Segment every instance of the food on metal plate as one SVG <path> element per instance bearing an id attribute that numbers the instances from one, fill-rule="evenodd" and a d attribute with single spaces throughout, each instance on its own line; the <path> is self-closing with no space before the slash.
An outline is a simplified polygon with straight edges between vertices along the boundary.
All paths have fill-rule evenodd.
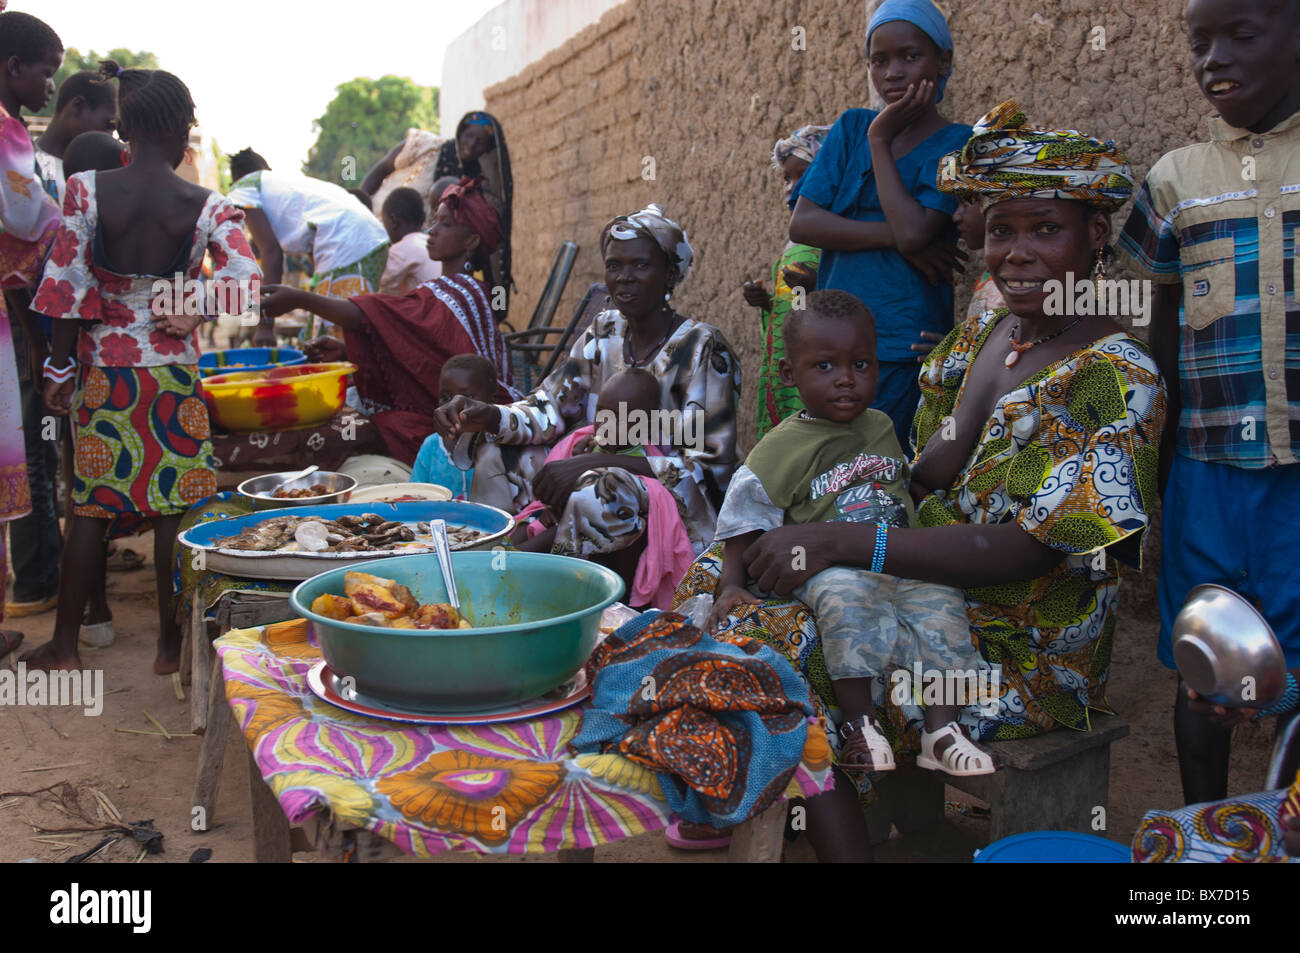
<path id="1" fill-rule="evenodd" d="M 297 499 L 327 495 L 330 491 L 325 485 L 318 483 L 305 488 L 290 489 L 283 486 L 276 489 L 272 495 L 273 498 L 282 499 Z"/>
<path id="2" fill-rule="evenodd" d="M 428 548 L 432 545 L 429 523 L 420 521 L 414 528 L 402 522 L 389 520 L 378 514 L 369 513 L 358 516 L 340 516 L 335 521 L 316 517 L 283 515 L 265 520 L 236 535 L 217 539 L 217 543 L 224 548 L 255 552 L 300 552 L 323 553 L 369 552 L 398 549 Z M 454 548 L 466 547 L 487 534 L 465 526 L 448 526 L 449 541 Z"/>
<path id="3" fill-rule="evenodd" d="M 419 604 L 409 589 L 393 580 L 361 572 L 352 571 L 345 574 L 344 595 L 322 594 L 312 602 L 311 611 L 331 619 L 379 627 L 406 629 L 468 629 L 473 626 L 448 603 Z"/>

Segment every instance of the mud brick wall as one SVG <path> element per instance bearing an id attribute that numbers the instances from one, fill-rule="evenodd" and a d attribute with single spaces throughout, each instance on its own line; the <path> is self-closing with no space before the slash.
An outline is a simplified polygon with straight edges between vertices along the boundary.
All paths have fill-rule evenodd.
<path id="1" fill-rule="evenodd" d="M 772 142 L 807 122 L 830 124 L 845 108 L 874 105 L 862 46 L 871 1 L 629 0 L 518 75 L 486 90 L 487 108 L 501 119 L 510 141 L 515 177 L 515 270 L 520 292 L 512 307 L 512 324 L 522 327 L 539 297 L 556 248 L 565 238 L 578 241 L 582 249 L 555 321 L 564 322 L 591 281 L 601 280 L 598 233 L 608 219 L 657 200 L 686 229 L 697 255 L 694 271 L 673 300 L 678 310 L 721 327 L 740 356 L 746 374 L 740 416 L 742 450 L 754 442 L 754 378 L 759 346 L 758 316 L 739 296 L 745 277 L 766 277 L 782 246 L 788 214 L 781 201 L 779 175 L 768 165 Z M 1121 143 L 1140 178 L 1162 153 L 1202 137 L 1210 109 L 1189 78 L 1181 0 L 1145 0 L 1139 5 L 1110 0 L 942 0 L 955 41 L 954 71 L 940 110 L 950 119 L 970 122 L 1005 98 L 1017 98 L 1033 122 L 1076 128 Z M 653 157 L 653 180 L 646 179 L 647 157 Z M 1113 218 L 1118 231 L 1127 210 Z"/>

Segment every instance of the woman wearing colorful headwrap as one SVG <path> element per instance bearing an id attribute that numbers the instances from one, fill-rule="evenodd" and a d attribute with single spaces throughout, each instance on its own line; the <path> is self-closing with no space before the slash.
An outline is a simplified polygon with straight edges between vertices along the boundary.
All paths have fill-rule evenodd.
<path id="1" fill-rule="evenodd" d="M 359 366 L 353 380 L 364 412 L 381 432 L 390 456 L 410 467 L 422 443 L 434 430 L 431 413 L 438 403 L 438 386 L 442 365 L 452 354 L 479 353 L 497 367 L 498 399 L 516 398 L 508 356 L 492 307 L 492 290 L 471 275 L 502 242 L 502 230 L 496 214 L 479 192 L 480 180 L 465 179 L 445 190 L 428 238 L 429 256 L 442 263 L 443 275 L 404 295 L 365 294 L 346 299 L 330 298 L 286 286 L 266 285 L 261 290 L 262 315 L 272 318 L 301 307 L 343 327 L 344 342 L 324 336 L 307 344 L 312 360 L 351 360 Z"/>
<path id="2" fill-rule="evenodd" d="M 1156 493 L 1157 446 L 1165 413 L 1165 393 L 1152 355 L 1112 319 L 1099 313 L 1063 314 L 1050 293 L 1076 274 L 1085 284 L 1110 235 L 1110 214 L 1132 193 L 1131 175 L 1116 146 L 1072 131 L 1033 128 L 1014 103 L 1006 103 L 981 119 L 967 145 L 940 163 L 940 190 L 985 205 L 987 262 L 1008 306 L 968 318 L 948 334 L 923 365 L 911 487 L 923 529 L 891 529 L 881 534 L 848 522 L 781 527 L 766 534 L 745 553 L 748 574 L 768 591 L 785 594 L 831 565 L 849 565 L 965 588 L 972 638 L 989 666 L 1000 666 L 996 700 L 963 709 L 959 722 L 978 742 L 1026 737 L 1061 726 L 1088 731 L 1090 709 L 1106 710 L 1105 686 L 1115 631 L 1120 560 L 1136 565 Z M 832 720 L 837 721 L 813 620 L 798 601 L 771 601 L 727 619 L 729 629 L 780 644 L 808 678 Z M 898 748 L 917 748 L 921 709 L 894 705 L 880 685 L 876 702 L 889 714 L 883 727 Z M 715 549 L 697 561 L 677 592 L 679 600 L 715 589 L 719 563 Z M 810 804 L 810 834 L 814 810 L 831 824 L 861 824 L 853 798 L 832 792 L 823 806 Z M 791 552 L 805 553 L 803 563 L 792 563 Z"/>
<path id="3" fill-rule="evenodd" d="M 790 415 L 804 409 L 796 387 L 781 384 L 778 366 L 785 353 L 783 325 L 792 304 L 795 286 L 810 291 L 815 288 L 821 253 L 819 249 L 787 240 L 785 248 L 771 270 L 773 292 L 769 294 L 760 282 L 747 281 L 742 288 L 746 302 L 761 311 L 762 356 L 758 386 L 757 436 L 761 439 L 766 432 Z M 772 165 L 783 173 L 783 200 L 787 201 L 804 173 L 812 162 L 829 128 L 825 126 L 806 125 L 775 144 L 772 155 Z"/>
<path id="4" fill-rule="evenodd" d="M 730 346 L 719 329 L 676 312 L 669 302 L 672 292 L 689 274 L 694 253 L 682 229 L 653 204 L 632 215 L 616 217 L 600 236 L 606 281 L 615 310 L 600 312 L 551 375 L 527 399 L 502 407 L 458 396 L 437 410 L 437 432 L 458 444 L 453 456 L 472 454 L 475 476 L 471 498 L 516 511 L 536 499 L 560 516 L 552 552 L 601 559 L 630 581 L 644 544 L 648 498 L 638 476 L 656 478 L 676 499 L 687 533 L 697 554 L 711 542 L 718 504 L 736 464 L 736 412 L 741 371 Z M 677 435 L 660 435 L 663 456 L 645 458 L 606 454 L 586 454 L 541 465 L 548 449 L 567 431 L 593 423 L 597 398 L 605 381 L 633 366 L 646 369 L 660 381 L 660 408 L 684 421 Z M 485 432 L 488 442 L 464 436 Z"/>
<path id="5" fill-rule="evenodd" d="M 934 188 L 938 159 L 965 142 L 971 133 L 968 124 L 948 122 L 937 109 L 953 67 L 953 43 L 943 16 L 930 0 L 884 0 L 871 16 L 865 41 L 870 81 L 886 105 L 883 110 L 848 109 L 836 121 L 817 156 L 795 190 L 789 238 L 823 249 L 816 287 L 849 291 L 869 306 L 876 319 L 879 378 L 873 406 L 891 417 L 900 445 L 904 446 L 919 397 L 915 376 L 917 351 L 926 352 L 953 326 L 952 270 L 959 267 L 955 231 L 950 220 L 956 208 L 955 200 Z"/>

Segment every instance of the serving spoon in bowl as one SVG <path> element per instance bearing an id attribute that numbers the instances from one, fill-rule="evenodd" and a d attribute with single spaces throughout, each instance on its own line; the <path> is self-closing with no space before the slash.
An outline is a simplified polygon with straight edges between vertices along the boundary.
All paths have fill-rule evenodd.
<path id="1" fill-rule="evenodd" d="M 459 616 L 460 604 L 453 570 L 445 520 L 441 519 L 430 520 L 430 531 L 447 595 L 447 601 L 456 611 Z"/>
<path id="2" fill-rule="evenodd" d="M 284 478 L 276 489 L 281 489 L 298 480 L 310 475 L 319 470 L 319 466 L 314 464 L 298 472 L 289 474 L 286 478 Z"/>

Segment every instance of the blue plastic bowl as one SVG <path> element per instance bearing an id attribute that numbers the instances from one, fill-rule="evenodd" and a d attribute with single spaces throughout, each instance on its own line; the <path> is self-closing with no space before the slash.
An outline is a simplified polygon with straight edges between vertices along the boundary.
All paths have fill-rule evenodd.
<path id="1" fill-rule="evenodd" d="M 298 365 L 306 363 L 306 355 L 296 348 L 248 348 L 220 350 L 202 354 L 199 359 L 200 373 L 202 377 L 237 371 L 264 371 L 274 367 Z"/>
<path id="2" fill-rule="evenodd" d="M 975 852 L 974 863 L 1129 863 L 1131 859 L 1129 846 L 1095 835 L 1062 831 L 1035 831 L 1005 837 Z"/>

